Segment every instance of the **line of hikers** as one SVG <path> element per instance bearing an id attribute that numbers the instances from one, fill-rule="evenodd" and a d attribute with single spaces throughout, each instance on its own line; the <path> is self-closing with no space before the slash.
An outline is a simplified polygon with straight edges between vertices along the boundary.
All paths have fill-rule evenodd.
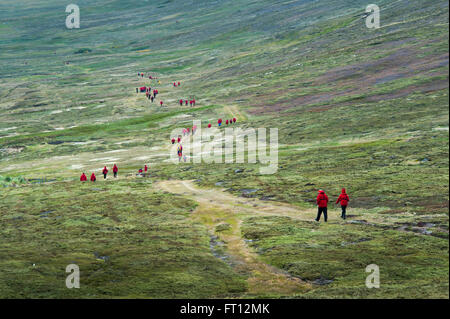
<path id="1" fill-rule="evenodd" d="M 116 164 L 114 164 L 113 169 L 114 178 L 117 178 L 118 174 L 118 168 Z M 105 180 L 107 177 L 107 175 L 109 171 L 106 166 L 105 166 L 103 170 L 101 170 Z M 87 181 L 87 177 L 85 173 L 83 172 L 80 178 L 81 183 L 82 182 L 86 182 Z M 94 172 L 91 175 L 90 180 L 91 182 L 95 182 L 97 179 Z"/>
<path id="2" fill-rule="evenodd" d="M 316 202 L 318 206 L 318 212 L 317 216 L 316 221 L 319 222 L 322 214 L 322 212 L 324 216 L 324 220 L 326 223 L 328 218 L 327 213 L 327 208 L 329 200 L 328 196 L 326 195 L 325 191 L 319 189 L 318 194 L 318 195 L 316 199 Z M 336 204 L 340 203 L 341 207 L 341 218 L 345 220 L 346 218 L 346 210 L 350 199 L 347 193 L 345 188 L 342 188 L 341 194 L 339 196 L 336 202 Z"/>
<path id="3" fill-rule="evenodd" d="M 183 106 L 183 102 L 184 103 L 186 107 L 188 105 L 188 101 L 191 107 L 196 105 L 196 101 L 195 99 L 189 100 L 191 101 L 180 99 L 179 102 L 180 106 Z"/>
<path id="4" fill-rule="evenodd" d="M 225 121 L 226 125 L 232 124 L 236 123 L 237 119 L 235 118 L 229 120 L 228 119 Z M 224 121 L 220 118 L 219 120 L 218 118 L 218 126 L 221 127 L 221 126 L 223 122 Z M 209 123 L 208 127 L 211 127 Z"/>

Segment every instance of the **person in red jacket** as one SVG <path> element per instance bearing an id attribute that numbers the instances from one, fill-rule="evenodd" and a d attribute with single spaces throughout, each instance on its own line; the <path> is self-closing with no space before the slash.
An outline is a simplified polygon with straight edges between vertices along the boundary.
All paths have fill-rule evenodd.
<path id="1" fill-rule="evenodd" d="M 350 200 L 345 188 L 342 188 L 342 191 L 337 200 L 336 203 L 337 205 L 340 201 L 342 211 L 341 218 L 345 220 L 346 218 L 346 209 Z"/>
<path id="2" fill-rule="evenodd" d="M 146 164 L 144 167 L 144 172 L 147 173 L 148 171 L 148 167 Z"/>
<path id="3" fill-rule="evenodd" d="M 185 106 L 188 106 L 188 100 L 185 100 Z"/>
<path id="4" fill-rule="evenodd" d="M 179 143 L 180 143 L 181 139 L 180 135 L 177 140 L 178 142 Z"/>
<path id="5" fill-rule="evenodd" d="M 189 101 L 191 108 L 193 104 L 193 101 L 191 99 L 190 102 Z"/>
<path id="6" fill-rule="evenodd" d="M 163 106 L 163 101 L 160 101 L 160 106 Z"/>
<path id="7" fill-rule="evenodd" d="M 118 168 L 116 164 L 114 164 L 113 168 L 114 178 L 116 178 L 118 173 Z"/>
<path id="8" fill-rule="evenodd" d="M 80 178 L 81 183 L 82 182 L 86 182 L 87 181 L 87 177 L 84 172 L 83 172 Z"/>
<path id="9" fill-rule="evenodd" d="M 93 172 L 90 178 L 90 181 L 93 182 L 97 181 L 96 180 L 95 172 L 94 174 Z"/>
<path id="10" fill-rule="evenodd" d="M 229 124 L 229 120 L 226 120 L 225 124 L 226 123 L 227 126 Z"/>
<path id="11" fill-rule="evenodd" d="M 236 123 L 236 118 L 233 118 L 233 123 Z"/>
<path id="12" fill-rule="evenodd" d="M 222 119 L 219 119 L 218 122 L 218 126 L 220 127 L 222 123 Z"/>
<path id="13" fill-rule="evenodd" d="M 172 138 L 171 142 L 173 143 L 171 144 L 175 144 L 175 138 Z"/>
<path id="14" fill-rule="evenodd" d="M 183 100 L 181 99 L 179 100 L 180 106 L 183 106 Z"/>
<path id="15" fill-rule="evenodd" d="M 325 192 L 323 190 L 319 190 L 318 195 L 316 200 L 318 207 L 318 214 L 316 220 L 317 222 L 320 221 L 321 214 L 323 213 L 324 215 L 324 221 L 327 222 L 327 207 L 329 199 Z"/>
<path id="16" fill-rule="evenodd" d="M 212 126 L 212 124 L 208 124 L 208 128 L 211 128 Z"/>
<path id="17" fill-rule="evenodd" d="M 180 84 L 182 83 L 178 82 L 178 86 L 182 85 Z"/>
<path id="18" fill-rule="evenodd" d="M 107 177 L 108 170 L 106 166 L 105 166 L 102 172 L 104 176 L 104 179 L 108 178 Z"/>

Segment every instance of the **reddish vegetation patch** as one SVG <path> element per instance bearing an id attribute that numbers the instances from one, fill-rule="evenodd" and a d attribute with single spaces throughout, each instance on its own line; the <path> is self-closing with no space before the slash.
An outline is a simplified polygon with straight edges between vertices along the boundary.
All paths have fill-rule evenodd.
<path id="1" fill-rule="evenodd" d="M 418 58 L 417 52 L 411 49 L 400 49 L 388 56 L 374 61 L 336 68 L 319 77 L 310 84 L 313 86 L 318 86 L 333 87 L 333 91 L 301 96 L 277 103 L 273 105 L 269 105 L 261 106 L 261 101 L 271 101 L 270 97 L 265 94 L 258 96 L 257 101 L 249 111 L 250 114 L 256 115 L 283 111 L 300 106 L 323 103 L 334 99 L 340 97 L 362 94 L 367 94 L 377 85 L 404 78 L 420 75 L 425 75 L 429 76 L 433 70 L 442 67 L 447 66 L 449 62 L 449 54 L 431 55 Z M 372 102 L 403 97 L 416 92 L 425 93 L 444 89 L 448 87 L 448 80 L 442 80 L 420 85 L 415 85 L 387 94 L 376 96 L 366 97 L 366 101 Z M 327 106 L 316 106 L 305 110 L 312 112 L 320 112 L 328 110 L 334 106 L 329 105 Z M 433 72 L 434 76 L 446 74 L 442 72 Z"/>

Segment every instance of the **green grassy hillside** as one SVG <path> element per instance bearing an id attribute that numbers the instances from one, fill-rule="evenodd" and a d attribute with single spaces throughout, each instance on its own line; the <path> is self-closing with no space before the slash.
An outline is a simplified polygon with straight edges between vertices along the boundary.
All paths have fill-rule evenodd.
<path id="1" fill-rule="evenodd" d="M 81 29 L 67 30 L 65 5 L 55 0 L 38 1 L 6 0 L 0 3 L 0 188 L 0 298 L 102 298 L 186 298 L 251 297 L 330 298 L 448 298 L 448 220 L 449 206 L 448 1 L 380 1 L 381 29 L 365 28 L 365 1 L 249 1 L 164 0 L 152 1 L 77 1 L 81 11 Z M 260 175 L 260 164 L 173 164 L 168 161 L 170 132 L 199 120 L 205 125 L 236 116 L 238 128 L 279 128 L 279 163 L 276 175 Z M 313 224 L 317 189 L 325 189 L 333 202 L 345 186 L 351 197 L 348 221 L 339 220 L 339 207 L 331 205 L 329 224 Z M 65 265 L 75 262 L 80 266 L 82 290 L 65 289 Z M 364 268 L 371 263 L 380 265 L 382 285 L 380 289 L 366 289 Z M 145 84 L 161 91 L 154 105 L 134 89 Z M 119 164 L 119 179 L 100 180 L 102 167 Z M 196 190 L 158 186 L 168 181 L 195 181 Z M 80 172 L 97 173 L 97 185 L 80 185 Z M 196 98 L 196 107 L 179 107 L 178 99 Z M 207 205 L 206 190 L 223 195 Z M 135 174 L 145 163 L 151 167 L 144 179 Z M 138 71 L 157 76 L 161 82 L 138 77 Z M 182 85 L 174 89 L 172 82 L 180 81 Z M 156 106 L 163 99 L 165 107 Z"/>

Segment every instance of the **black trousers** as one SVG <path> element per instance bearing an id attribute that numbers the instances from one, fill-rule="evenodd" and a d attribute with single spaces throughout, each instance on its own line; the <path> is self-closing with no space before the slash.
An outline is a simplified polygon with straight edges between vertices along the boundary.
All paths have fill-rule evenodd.
<path id="1" fill-rule="evenodd" d="M 114 176 L 116 179 L 117 175 L 117 172 L 114 172 Z"/>
<path id="2" fill-rule="evenodd" d="M 108 178 L 107 177 L 107 174 L 102 174 L 104 175 L 104 179 Z"/>
<path id="3" fill-rule="evenodd" d="M 342 212 L 341 218 L 346 219 L 346 210 L 347 206 L 341 206 Z"/>
<path id="4" fill-rule="evenodd" d="M 327 207 L 319 207 L 318 210 L 318 214 L 316 220 L 316 221 L 320 221 L 320 218 L 323 212 L 324 217 L 324 221 L 327 222 Z"/>

